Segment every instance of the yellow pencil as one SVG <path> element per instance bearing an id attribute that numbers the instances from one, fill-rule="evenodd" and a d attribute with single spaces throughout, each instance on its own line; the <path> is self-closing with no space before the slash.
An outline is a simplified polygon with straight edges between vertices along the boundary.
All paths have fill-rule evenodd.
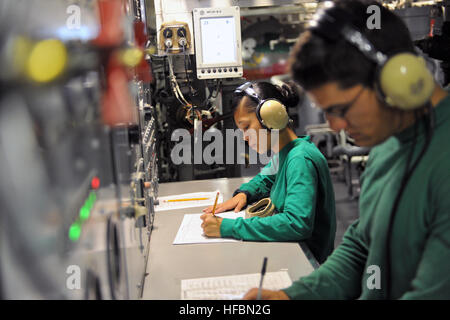
<path id="1" fill-rule="evenodd" d="M 219 195 L 219 192 L 217 192 L 215 202 L 213 208 L 212 215 L 215 216 L 215 212 L 218 199 Z"/>
<path id="2" fill-rule="evenodd" d="M 167 202 L 173 202 L 190 201 L 207 200 L 210 198 L 189 198 L 187 199 L 178 199 L 164 200 Z"/>

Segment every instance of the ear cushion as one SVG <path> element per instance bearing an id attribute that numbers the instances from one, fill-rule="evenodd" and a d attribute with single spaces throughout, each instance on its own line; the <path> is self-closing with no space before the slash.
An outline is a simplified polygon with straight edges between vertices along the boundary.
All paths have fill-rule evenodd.
<path id="1" fill-rule="evenodd" d="M 245 214 L 245 218 L 258 217 L 264 217 L 273 215 L 275 212 L 275 207 L 270 198 L 264 198 L 259 201 L 255 204 L 251 205 L 246 209 Z"/>
<path id="2" fill-rule="evenodd" d="M 427 67 L 424 59 L 411 53 L 401 53 L 390 57 L 381 68 L 379 72 L 378 84 L 382 94 L 387 104 L 391 106 L 406 110 L 411 110 L 423 106 L 430 98 L 435 86 L 433 77 Z"/>
<path id="3" fill-rule="evenodd" d="M 263 125 L 269 129 L 273 129 L 280 130 L 285 129 L 289 122 L 289 117 L 286 108 L 282 103 L 277 100 L 273 99 L 269 99 L 262 102 L 259 106 L 257 111 L 257 115 L 260 121 Z"/>

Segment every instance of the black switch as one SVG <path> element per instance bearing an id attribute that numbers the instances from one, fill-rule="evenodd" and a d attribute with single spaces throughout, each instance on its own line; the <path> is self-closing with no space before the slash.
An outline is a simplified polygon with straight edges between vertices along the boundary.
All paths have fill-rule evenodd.
<path id="1" fill-rule="evenodd" d="M 172 38 L 173 34 L 172 30 L 168 28 L 166 28 L 163 32 L 163 36 L 166 38 Z"/>
<path id="2" fill-rule="evenodd" d="M 180 27 L 177 31 L 177 35 L 180 37 L 185 38 L 186 36 L 186 29 L 184 27 Z"/>
<path id="3" fill-rule="evenodd" d="M 128 127 L 128 134 L 129 142 L 131 145 L 135 145 L 139 144 L 139 137 L 140 139 L 139 130 L 139 126 L 134 124 L 129 126 Z"/>

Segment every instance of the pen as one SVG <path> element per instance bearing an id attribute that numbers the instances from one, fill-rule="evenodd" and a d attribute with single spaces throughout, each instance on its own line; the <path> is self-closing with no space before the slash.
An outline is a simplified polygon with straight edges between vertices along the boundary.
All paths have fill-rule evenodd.
<path id="1" fill-rule="evenodd" d="M 259 285 L 257 296 L 257 300 L 261 300 L 262 289 L 263 279 L 266 271 L 267 261 L 267 257 L 264 257 L 263 264 L 261 272 L 260 284 Z"/>
<path id="2" fill-rule="evenodd" d="M 215 202 L 213 208 L 212 215 L 215 216 L 215 212 L 218 199 L 219 195 L 219 192 L 217 192 Z"/>
<path id="3" fill-rule="evenodd" d="M 165 200 L 165 202 L 173 202 L 190 201 L 207 200 L 210 198 L 189 198 L 187 199 L 177 199 Z"/>

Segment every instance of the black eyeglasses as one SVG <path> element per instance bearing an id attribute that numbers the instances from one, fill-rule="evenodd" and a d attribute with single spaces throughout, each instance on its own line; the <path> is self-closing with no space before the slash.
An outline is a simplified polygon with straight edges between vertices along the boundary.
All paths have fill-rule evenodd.
<path id="1" fill-rule="evenodd" d="M 350 102 L 342 104 L 338 104 L 334 105 L 331 106 L 326 109 L 322 109 L 326 115 L 334 117 L 344 118 L 346 114 L 348 111 L 358 99 L 365 88 L 363 87 L 358 93 Z"/>

